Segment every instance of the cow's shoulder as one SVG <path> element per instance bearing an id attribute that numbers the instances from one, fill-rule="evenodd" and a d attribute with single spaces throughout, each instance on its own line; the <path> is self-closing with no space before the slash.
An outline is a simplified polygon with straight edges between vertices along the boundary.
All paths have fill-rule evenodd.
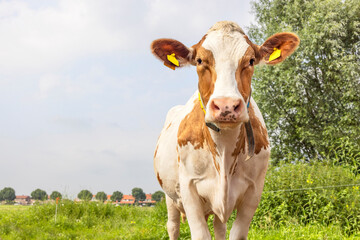
<path id="1" fill-rule="evenodd" d="M 179 148 L 189 144 L 193 145 L 195 149 L 203 148 L 205 140 L 204 131 L 205 120 L 204 119 L 204 114 L 196 98 L 193 102 L 193 107 L 191 111 L 181 120 L 178 130 L 177 137 Z"/>

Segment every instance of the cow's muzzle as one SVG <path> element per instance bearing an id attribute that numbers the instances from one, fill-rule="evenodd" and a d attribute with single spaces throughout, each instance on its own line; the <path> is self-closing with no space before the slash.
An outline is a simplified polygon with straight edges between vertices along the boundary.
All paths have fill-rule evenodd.
<path id="1" fill-rule="evenodd" d="M 209 105 L 209 112 L 211 115 L 214 122 L 218 125 L 222 125 L 228 127 L 237 126 L 239 123 L 248 121 L 248 116 L 246 108 L 245 103 L 242 99 L 224 98 L 215 98 L 217 99 L 212 99 Z"/>

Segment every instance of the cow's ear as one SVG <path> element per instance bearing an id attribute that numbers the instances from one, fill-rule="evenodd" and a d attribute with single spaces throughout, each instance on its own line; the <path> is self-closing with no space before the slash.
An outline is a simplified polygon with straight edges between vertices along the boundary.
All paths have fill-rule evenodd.
<path id="1" fill-rule="evenodd" d="M 173 39 L 157 39 L 152 42 L 151 46 L 151 50 L 154 55 L 162 61 L 164 62 L 164 64 L 174 69 L 176 68 L 174 67 L 180 67 L 184 66 L 188 64 L 192 64 L 192 55 L 193 50 L 191 48 L 187 48 L 185 45 L 178 41 Z M 176 60 L 170 60 L 176 58 Z M 177 65 L 176 61 L 179 63 Z"/>
<path id="2" fill-rule="evenodd" d="M 277 33 L 270 37 L 261 45 L 259 49 L 261 60 L 267 64 L 273 65 L 281 62 L 293 53 L 296 49 L 300 42 L 299 38 L 296 34 L 292 33 L 285 32 L 283 33 Z"/>

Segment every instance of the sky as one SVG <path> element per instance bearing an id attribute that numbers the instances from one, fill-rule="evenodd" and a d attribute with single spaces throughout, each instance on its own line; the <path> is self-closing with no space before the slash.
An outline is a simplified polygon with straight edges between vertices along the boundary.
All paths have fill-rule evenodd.
<path id="1" fill-rule="evenodd" d="M 161 190 L 153 170 L 153 155 L 157 139 L 165 120 L 166 113 L 172 106 L 184 104 L 197 88 L 197 76 L 194 68 L 187 67 L 174 71 L 166 67 L 150 53 L 150 43 L 157 38 L 172 38 L 180 41 L 189 47 L 198 42 L 211 26 L 218 21 L 228 20 L 237 22 L 246 32 L 251 23 L 255 24 L 249 1 L 237 0 L 224 1 L 206 0 L 181 1 L 165 0 L 50 0 L 0 0 L 0 189 L 11 187 L 16 191 L 16 195 L 30 195 L 33 190 L 40 188 L 49 194 L 53 191 L 60 191 L 65 197 L 74 198 L 84 188 L 95 194 L 100 191 L 110 194 L 117 190 L 129 195 L 134 187 L 141 187 L 146 194 Z"/>

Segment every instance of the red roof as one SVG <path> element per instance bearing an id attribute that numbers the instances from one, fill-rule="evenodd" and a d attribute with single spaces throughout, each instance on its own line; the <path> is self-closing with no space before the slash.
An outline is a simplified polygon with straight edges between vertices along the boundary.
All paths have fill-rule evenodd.
<path id="1" fill-rule="evenodd" d="M 16 199 L 25 199 L 30 198 L 30 196 L 22 195 L 18 196 L 16 196 Z"/>
<path id="2" fill-rule="evenodd" d="M 122 204 L 134 204 L 135 202 L 135 198 L 131 195 L 123 195 L 123 197 L 119 203 Z"/>
<path id="3" fill-rule="evenodd" d="M 123 195 L 123 197 L 121 201 L 126 200 L 135 200 L 135 198 L 131 195 Z"/>

